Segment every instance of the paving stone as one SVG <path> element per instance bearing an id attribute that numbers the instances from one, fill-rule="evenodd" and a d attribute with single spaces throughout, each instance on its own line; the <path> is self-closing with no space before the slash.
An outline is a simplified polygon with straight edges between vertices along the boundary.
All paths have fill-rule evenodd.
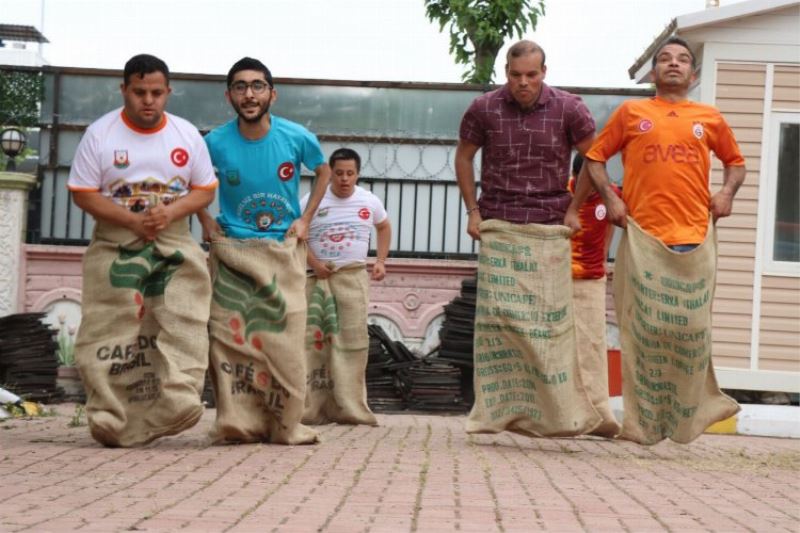
<path id="1" fill-rule="evenodd" d="M 212 447 L 206 437 L 215 413 L 210 409 L 194 429 L 138 449 L 106 449 L 93 442 L 86 427 L 68 427 L 75 405 L 57 405 L 58 416 L 0 424 L 0 532 L 123 531 L 213 531 L 340 532 L 457 531 L 503 532 L 556 531 L 797 531 L 800 517 L 796 494 L 800 488 L 800 441 L 744 436 L 704 435 L 688 446 L 666 442 L 651 447 L 593 438 L 567 439 L 532 439 L 509 433 L 471 436 L 463 432 L 464 417 L 414 414 L 381 414 L 379 427 L 320 426 L 325 441 L 316 446 L 241 445 Z"/>

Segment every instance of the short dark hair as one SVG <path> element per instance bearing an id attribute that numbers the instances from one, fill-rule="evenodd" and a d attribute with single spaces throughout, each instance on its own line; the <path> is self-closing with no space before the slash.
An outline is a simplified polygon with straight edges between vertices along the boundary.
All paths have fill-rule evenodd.
<path id="1" fill-rule="evenodd" d="M 270 87 L 274 87 L 272 75 L 269 69 L 260 61 L 256 59 L 248 57 L 244 57 L 237 61 L 230 69 L 227 75 L 226 83 L 229 88 L 231 85 L 234 77 L 237 72 L 245 70 L 252 70 L 262 72 L 266 80 Z"/>
<path id="2" fill-rule="evenodd" d="M 584 160 L 583 156 L 579 153 L 576 153 L 572 163 L 572 174 L 577 177 L 582 167 Z"/>
<path id="3" fill-rule="evenodd" d="M 167 85 L 169 85 L 169 70 L 165 62 L 159 58 L 148 54 L 140 54 L 134 56 L 127 61 L 125 65 L 123 75 L 124 85 L 128 85 L 132 76 L 137 74 L 141 79 L 147 74 L 155 72 L 161 72 L 166 79 Z"/>
<path id="4" fill-rule="evenodd" d="M 334 166 L 336 161 L 354 160 L 356 164 L 356 168 L 358 172 L 360 172 L 361 164 L 361 158 L 357 152 L 349 148 L 339 148 L 332 153 L 329 159 L 329 165 L 332 169 Z"/>
<path id="5" fill-rule="evenodd" d="M 690 55 L 692 64 L 692 69 L 696 71 L 696 59 L 694 53 L 686 40 L 685 40 L 680 37 L 673 35 L 665 41 L 658 47 L 656 51 L 652 57 L 651 63 L 651 67 L 655 67 L 657 61 L 657 57 L 663 49 L 665 47 L 672 44 L 675 44 L 686 48 Z"/>
<path id="6" fill-rule="evenodd" d="M 506 70 L 512 58 L 517 58 L 529 54 L 540 53 L 542 58 L 541 63 L 541 67 L 544 67 L 546 58 L 545 52 L 541 46 L 534 42 L 529 40 L 521 40 L 510 47 L 506 55 Z"/>

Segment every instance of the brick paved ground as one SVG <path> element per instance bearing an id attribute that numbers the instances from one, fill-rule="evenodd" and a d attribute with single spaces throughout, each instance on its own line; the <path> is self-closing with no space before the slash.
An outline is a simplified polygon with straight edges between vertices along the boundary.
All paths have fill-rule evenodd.
<path id="1" fill-rule="evenodd" d="M 104 449 L 91 440 L 86 427 L 68 427 L 74 407 L 61 404 L 55 417 L 0 422 L 0 531 L 206 531 L 267 532 L 526 531 L 798 531 L 800 527 L 800 441 L 749 437 L 705 435 L 687 447 L 666 442 L 653 447 L 594 439 L 531 439 L 511 434 L 468 436 L 463 432 L 463 416 L 380 415 L 380 427 L 322 426 L 323 444 L 293 447 L 268 445 L 209 446 L 205 436 L 215 413 L 212 409 L 192 431 L 137 449 Z"/>

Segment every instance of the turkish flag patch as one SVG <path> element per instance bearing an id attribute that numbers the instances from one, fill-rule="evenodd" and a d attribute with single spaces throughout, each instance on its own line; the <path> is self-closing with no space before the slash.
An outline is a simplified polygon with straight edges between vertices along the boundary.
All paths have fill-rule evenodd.
<path id="1" fill-rule="evenodd" d="M 291 162 L 283 162 L 278 168 L 278 176 L 281 181 L 289 181 L 294 177 L 295 173 L 295 165 Z"/>

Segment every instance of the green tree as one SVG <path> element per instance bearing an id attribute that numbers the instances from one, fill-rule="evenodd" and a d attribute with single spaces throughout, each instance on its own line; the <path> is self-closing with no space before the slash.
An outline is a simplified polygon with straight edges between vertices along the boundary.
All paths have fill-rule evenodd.
<path id="1" fill-rule="evenodd" d="M 39 106 L 44 94 L 42 73 L 38 72 L 8 70 L 0 69 L 0 126 L 34 127 L 38 125 L 39 115 Z"/>
<path id="2" fill-rule="evenodd" d="M 425 0 L 426 14 L 431 21 L 439 23 L 440 31 L 444 31 L 445 26 L 449 26 L 450 44 L 449 50 L 458 64 L 471 65 L 461 78 L 466 82 L 486 84 L 493 81 L 495 59 L 506 39 L 516 34 L 520 39 L 527 30 L 534 31 L 539 17 L 545 14 L 545 0 Z"/>
<path id="3" fill-rule="evenodd" d="M 43 76 L 40 72 L 30 71 L 0 69 L 0 130 L 6 127 L 19 127 L 27 132 L 27 128 L 36 127 L 39 121 L 39 108 L 44 96 Z M 19 164 L 28 155 L 35 151 L 29 146 L 15 159 Z M 6 155 L 0 152 L 0 170 L 5 169 L 8 163 Z"/>

